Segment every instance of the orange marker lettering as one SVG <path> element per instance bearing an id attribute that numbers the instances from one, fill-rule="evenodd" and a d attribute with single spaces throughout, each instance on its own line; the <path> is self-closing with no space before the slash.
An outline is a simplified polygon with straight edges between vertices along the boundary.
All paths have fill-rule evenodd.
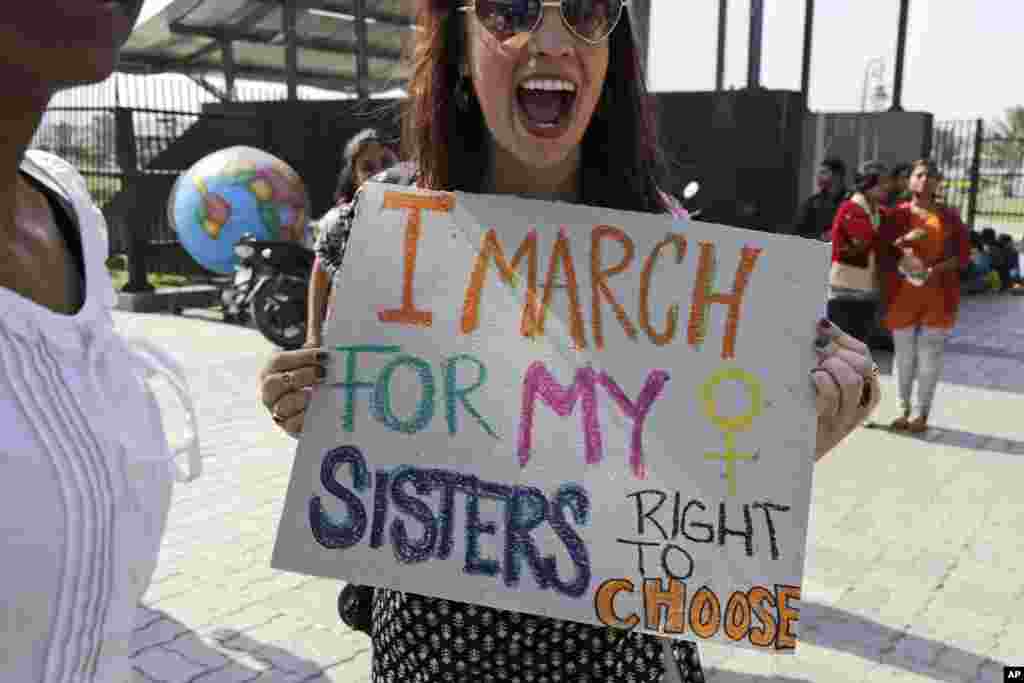
<path id="1" fill-rule="evenodd" d="M 662 632 L 670 634 L 680 634 L 685 632 L 685 615 L 686 585 L 678 579 L 669 579 L 668 591 L 662 590 L 662 583 L 660 578 L 649 578 L 644 580 L 645 620 L 645 625 L 648 630 L 661 630 L 661 608 L 664 607 L 667 613 L 665 628 Z"/>
<path id="2" fill-rule="evenodd" d="M 740 641 L 746 637 L 750 628 L 751 620 L 751 607 L 747 594 L 736 590 L 730 597 L 727 603 L 724 618 L 726 635 L 733 641 Z"/>
<path id="3" fill-rule="evenodd" d="M 421 226 L 421 210 L 449 213 L 454 206 L 454 195 L 446 194 L 429 195 L 403 192 L 389 191 L 384 194 L 383 209 L 409 209 L 404 240 L 404 266 L 402 303 L 400 308 L 378 311 L 378 319 L 382 322 L 427 327 L 432 325 L 432 312 L 417 309 L 414 303 L 413 277 L 415 272 Z"/>
<path id="4" fill-rule="evenodd" d="M 775 607 L 775 601 L 773 593 L 765 587 L 755 586 L 748 593 L 748 597 L 753 613 L 763 625 L 751 628 L 748 635 L 749 643 L 759 647 L 770 647 L 777 634 L 777 624 L 771 609 Z M 763 604 L 768 602 L 768 608 Z"/>
<path id="5" fill-rule="evenodd" d="M 692 599 L 689 612 L 689 620 L 692 631 L 701 638 L 711 638 L 717 633 L 721 625 L 721 607 L 718 597 L 712 590 L 705 586 L 697 590 Z"/>
<path id="6" fill-rule="evenodd" d="M 522 315 L 521 334 L 525 337 L 531 337 L 536 333 L 538 312 L 537 285 L 538 267 L 536 231 L 531 230 L 523 240 L 510 263 L 506 259 L 504 251 L 495 230 L 491 229 L 485 234 L 465 296 L 461 327 L 462 334 L 470 334 L 479 327 L 479 308 L 489 264 L 493 259 L 500 276 L 512 287 L 516 277 L 515 271 L 525 257 L 527 262 L 527 293 Z"/>
<path id="7" fill-rule="evenodd" d="M 598 619 L 606 626 L 624 627 L 633 628 L 639 624 L 640 618 L 635 614 L 631 614 L 623 620 L 616 613 L 614 606 L 614 600 L 618 593 L 624 591 L 632 593 L 634 589 L 633 583 L 628 579 L 611 579 L 602 583 L 595 595 L 595 606 Z"/>
<path id="8" fill-rule="evenodd" d="M 637 336 L 636 328 L 629 319 L 625 311 L 616 299 L 607 281 L 608 277 L 621 273 L 629 268 L 635 252 L 633 241 L 621 229 L 603 225 L 595 227 L 592 233 L 591 264 L 592 304 L 592 322 L 595 345 L 600 351 L 604 346 L 601 308 L 602 298 L 610 303 L 618 320 L 629 338 L 635 340 Z M 605 238 L 612 239 L 622 244 L 625 252 L 620 263 L 606 270 L 602 270 L 601 241 Z"/>
<path id="9" fill-rule="evenodd" d="M 717 292 L 713 290 L 716 270 L 715 247 L 713 243 L 701 242 L 696 282 L 694 288 L 688 330 L 688 340 L 690 345 L 697 349 L 701 347 L 706 337 L 707 327 L 707 315 L 711 304 L 723 304 L 729 307 L 722 353 L 722 359 L 731 359 L 735 357 L 735 348 L 743 296 L 758 258 L 762 250 L 758 248 L 744 247 L 736 273 L 732 293 Z"/>
<path id="10" fill-rule="evenodd" d="M 790 600 L 800 600 L 800 590 L 799 586 L 776 585 L 777 608 L 779 628 L 778 635 L 775 645 L 777 650 L 790 650 L 795 648 L 796 636 L 791 629 L 792 625 L 799 620 L 799 609 L 790 606 Z"/>
<path id="11" fill-rule="evenodd" d="M 639 324 L 644 330 L 652 342 L 659 346 L 664 346 L 671 342 L 675 337 L 679 311 L 679 304 L 673 304 L 668 308 L 666 328 L 662 334 L 652 327 L 649 300 L 652 274 L 658 258 L 662 249 L 670 244 L 674 244 L 676 248 L 675 264 L 681 264 L 686 254 L 687 242 L 684 236 L 679 234 L 671 234 L 653 248 L 646 260 L 641 275 Z"/>
<path id="12" fill-rule="evenodd" d="M 586 349 L 586 344 L 583 319 L 579 303 L 579 297 L 576 276 L 570 249 L 569 239 L 562 228 L 553 248 L 545 283 L 545 290 L 537 327 L 539 333 L 543 334 L 548 309 L 556 286 L 555 278 L 560 262 L 567 281 L 565 287 L 568 291 L 570 311 L 570 331 L 576 349 Z"/>

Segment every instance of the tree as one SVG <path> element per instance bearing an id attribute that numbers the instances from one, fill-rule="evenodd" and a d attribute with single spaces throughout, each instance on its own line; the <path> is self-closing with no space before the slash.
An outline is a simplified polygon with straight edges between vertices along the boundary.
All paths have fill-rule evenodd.
<path id="1" fill-rule="evenodd" d="M 1004 120 L 995 121 L 992 125 L 995 134 L 991 140 L 990 157 L 998 166 L 1003 177 L 1003 189 L 1005 196 L 1012 196 L 1015 176 L 1021 173 L 1024 166 L 1024 106 L 1020 105 L 1007 109 Z"/>
<path id="2" fill-rule="evenodd" d="M 115 164 L 116 134 L 116 123 L 113 113 L 108 111 L 93 117 L 90 126 L 90 133 L 98 164 L 104 168 L 112 168 Z"/>
<path id="3" fill-rule="evenodd" d="M 945 126 L 935 129 L 933 136 L 932 155 L 939 167 L 949 174 L 951 169 L 957 164 L 963 144 L 958 128 L 950 126 Z"/>

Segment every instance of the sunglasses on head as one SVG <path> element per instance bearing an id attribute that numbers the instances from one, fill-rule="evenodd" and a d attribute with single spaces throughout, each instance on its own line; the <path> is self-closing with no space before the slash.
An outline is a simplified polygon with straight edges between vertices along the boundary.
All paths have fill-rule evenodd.
<path id="1" fill-rule="evenodd" d="M 461 12 L 472 12 L 484 28 L 503 43 L 522 35 L 532 33 L 541 25 L 546 7 L 558 7 L 563 23 L 576 38 L 590 44 L 597 44 L 607 40 L 620 21 L 629 0 L 471 0 L 457 9 Z"/>

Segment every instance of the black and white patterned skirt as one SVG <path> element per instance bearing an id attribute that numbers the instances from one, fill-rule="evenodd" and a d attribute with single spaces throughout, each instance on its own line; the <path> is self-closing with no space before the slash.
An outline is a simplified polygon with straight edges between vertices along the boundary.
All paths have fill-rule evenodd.
<path id="1" fill-rule="evenodd" d="M 372 609 L 373 683 L 495 683 L 499 682 L 520 683 L 662 683 L 664 674 L 665 656 L 661 640 L 649 636 L 394 591 L 377 588 Z M 683 641 L 673 641 L 672 650 L 684 683 L 703 683 L 704 678 L 695 644 Z"/>

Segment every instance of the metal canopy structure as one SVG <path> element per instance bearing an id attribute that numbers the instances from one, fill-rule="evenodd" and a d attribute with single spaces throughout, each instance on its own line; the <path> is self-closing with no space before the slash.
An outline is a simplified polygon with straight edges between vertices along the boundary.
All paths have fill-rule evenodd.
<path id="1" fill-rule="evenodd" d="M 290 99 L 296 99 L 299 85 L 368 97 L 373 93 L 403 87 L 406 81 L 401 57 L 414 28 L 403 0 L 176 0 L 136 28 L 123 50 L 119 71 L 135 74 L 183 73 L 189 75 L 227 101 L 233 99 L 234 83 L 238 79 L 286 83 Z M 218 89 L 206 79 L 212 75 L 222 76 L 226 88 Z"/>

